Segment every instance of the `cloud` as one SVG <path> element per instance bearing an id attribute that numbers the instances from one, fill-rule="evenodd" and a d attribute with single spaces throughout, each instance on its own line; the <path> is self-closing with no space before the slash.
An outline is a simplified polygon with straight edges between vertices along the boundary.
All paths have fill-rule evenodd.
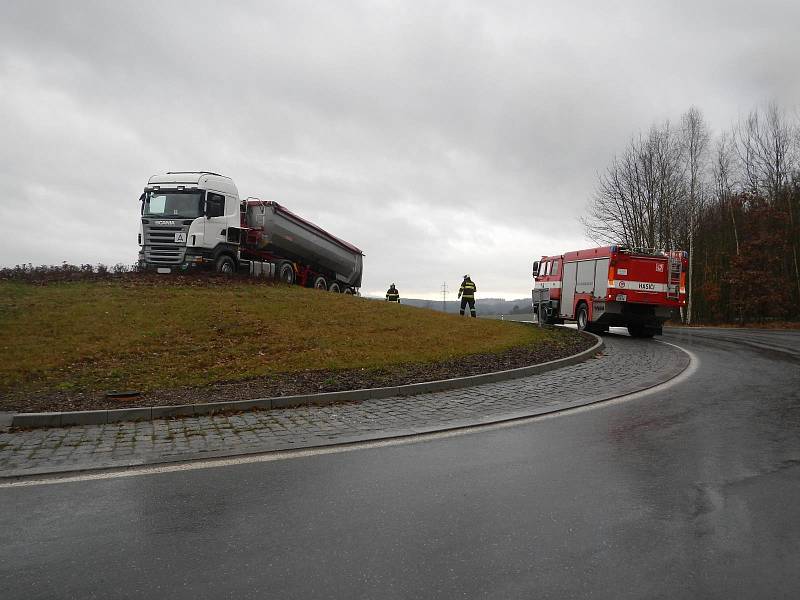
<path id="1" fill-rule="evenodd" d="M 29 3 L 18 1 L 0 7 L 0 169 L 6 188 L 0 211 L 8 233 L 0 238 L 0 262 L 132 262 L 135 258 L 139 192 L 150 174 L 171 169 L 211 169 L 234 177 L 241 193 L 278 201 L 366 250 L 364 291 L 382 294 L 388 282 L 402 283 L 404 295 L 435 297 L 443 280 L 454 281 L 468 270 L 486 292 L 522 297 L 530 290 L 530 262 L 538 256 L 590 245 L 577 221 L 594 189 L 595 177 L 631 136 L 655 120 L 676 119 L 691 104 L 701 107 L 712 124 L 721 129 L 755 104 L 774 98 L 790 105 L 798 96 L 798 40 L 792 29 L 800 11 L 793 3 L 762 2 L 757 13 L 746 3 L 681 2 L 664 5 L 636 2 L 520 3 L 455 3 L 349 2 L 324 5 L 309 2 L 177 3 L 135 2 Z"/>

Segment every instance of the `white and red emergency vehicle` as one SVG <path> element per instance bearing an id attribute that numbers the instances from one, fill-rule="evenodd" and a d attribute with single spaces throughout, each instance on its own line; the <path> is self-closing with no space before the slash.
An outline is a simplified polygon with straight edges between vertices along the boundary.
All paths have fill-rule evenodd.
<path id="1" fill-rule="evenodd" d="M 552 256 L 544 256 L 533 264 L 534 288 L 534 312 L 538 314 L 541 305 L 540 322 L 549 324 L 562 323 L 566 320 L 576 320 L 579 329 L 597 332 L 607 331 L 610 326 L 625 326 L 633 337 L 650 337 L 662 334 L 663 323 L 674 315 L 686 302 L 685 280 L 689 254 L 682 251 L 655 251 L 641 252 L 618 245 L 613 245 Z"/>

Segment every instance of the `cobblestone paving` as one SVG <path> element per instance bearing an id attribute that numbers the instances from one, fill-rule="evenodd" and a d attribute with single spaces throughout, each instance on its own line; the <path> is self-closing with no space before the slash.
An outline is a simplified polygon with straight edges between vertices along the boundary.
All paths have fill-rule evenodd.
<path id="1" fill-rule="evenodd" d="M 680 372 L 688 363 L 687 355 L 671 346 L 653 341 L 611 335 L 605 337 L 606 349 L 603 354 L 580 364 L 525 378 L 456 390 L 330 406 L 250 412 L 237 414 L 80 426 L 0 433 L 0 477 L 81 469 L 136 465 L 157 462 L 325 445 L 408 434 L 499 420 L 575 406 L 656 385 Z"/>

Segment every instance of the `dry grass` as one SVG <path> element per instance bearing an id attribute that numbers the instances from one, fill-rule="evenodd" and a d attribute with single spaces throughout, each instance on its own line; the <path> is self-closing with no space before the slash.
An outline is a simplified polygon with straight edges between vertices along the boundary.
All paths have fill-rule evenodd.
<path id="1" fill-rule="evenodd" d="M 426 310 L 294 287 L 235 283 L 208 286 L 140 285 L 104 281 L 84 283 L 62 283 L 43 286 L 0 281 L 0 392 L 83 391 L 134 389 L 142 391 L 238 380 L 262 375 L 317 369 L 377 368 L 406 363 L 427 363 L 469 354 L 501 351 L 513 346 L 547 342 L 552 333 L 516 323 L 469 319 Z"/>

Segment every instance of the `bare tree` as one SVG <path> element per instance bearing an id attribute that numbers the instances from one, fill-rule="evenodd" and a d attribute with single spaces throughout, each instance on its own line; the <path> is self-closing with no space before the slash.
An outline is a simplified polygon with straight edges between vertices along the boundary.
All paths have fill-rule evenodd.
<path id="1" fill-rule="evenodd" d="M 682 220 L 681 199 L 684 194 L 680 141 L 667 122 L 660 127 L 652 126 L 647 135 L 632 139 L 622 154 L 614 158 L 605 173 L 599 176 L 595 194 L 590 206 L 589 217 L 582 220 L 589 237 L 599 243 L 620 243 L 637 248 L 664 248 L 673 247 L 680 232 L 679 224 Z"/>
<path id="2" fill-rule="evenodd" d="M 739 236 L 733 203 L 733 184 L 734 171 L 732 141 L 728 134 L 724 133 L 717 139 L 714 162 L 712 169 L 716 199 L 720 206 L 729 208 L 737 256 L 740 254 L 740 247 Z"/>
<path id="3" fill-rule="evenodd" d="M 743 186 L 751 193 L 765 197 L 776 205 L 785 203 L 788 215 L 788 233 L 791 237 L 791 247 L 796 289 L 800 299 L 800 268 L 797 245 L 795 238 L 795 218 L 790 183 L 792 175 L 798 168 L 797 141 L 799 133 L 797 125 L 788 121 L 784 112 L 776 103 L 771 102 L 764 111 L 757 109 L 751 112 L 745 121 L 740 123 L 737 129 L 736 146 L 741 163 L 744 177 Z"/>
<path id="4" fill-rule="evenodd" d="M 770 103 L 765 110 L 755 109 L 736 129 L 736 148 L 741 162 L 744 179 L 742 183 L 744 188 L 752 194 L 763 196 L 773 201 L 778 201 L 788 184 L 792 169 L 796 167 L 795 143 L 796 129 L 788 123 L 784 113 L 775 103 Z"/>
<path id="5" fill-rule="evenodd" d="M 706 150 L 709 137 L 708 129 L 700 110 L 695 107 L 691 107 L 682 117 L 682 145 L 686 169 L 688 201 L 687 209 L 689 218 L 688 227 L 689 263 L 687 278 L 687 298 L 686 320 L 687 324 L 691 324 L 692 316 L 692 284 L 693 278 L 695 226 L 697 214 L 702 197 L 702 173 L 705 167 Z"/>

